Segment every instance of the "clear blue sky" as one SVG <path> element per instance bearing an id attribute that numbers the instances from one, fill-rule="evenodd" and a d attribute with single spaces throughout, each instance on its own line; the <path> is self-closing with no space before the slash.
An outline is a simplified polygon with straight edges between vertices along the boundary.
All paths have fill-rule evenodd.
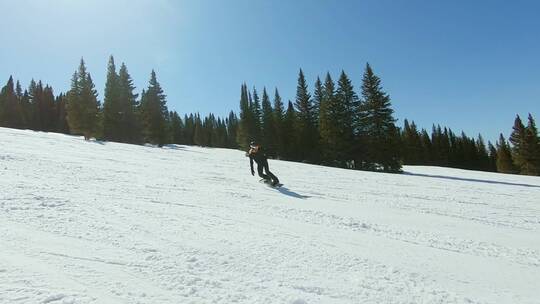
<path id="1" fill-rule="evenodd" d="M 540 121 L 540 3 L 536 1 L 464 1 L 412 0 L 404 1 L 372 0 L 368 1 L 248 0 L 237 1 L 97 0 L 0 0 L 0 38 L 0 77 L 3 84 L 11 74 L 27 86 L 31 78 L 40 79 L 52 85 L 57 93 L 67 90 L 71 75 L 83 55 L 102 98 L 108 55 L 113 54 L 118 64 L 125 61 L 139 91 L 146 86 L 151 69 L 155 69 L 168 97 L 169 108 L 180 113 L 193 112 L 225 114 L 232 109 L 237 111 L 241 85 L 244 81 L 260 90 L 265 86 L 271 90 L 278 87 L 284 99 L 294 99 L 298 69 L 303 68 L 312 90 L 317 75 L 323 76 L 328 70 L 336 80 L 343 68 L 359 89 L 365 63 L 369 62 L 382 79 L 385 90 L 391 95 L 396 117 L 401 125 L 404 118 L 415 120 L 419 126 L 430 129 L 432 123 L 439 123 L 472 135 L 480 133 L 492 141 L 501 131 L 508 135 L 516 113 L 525 116 L 529 111 Z"/>

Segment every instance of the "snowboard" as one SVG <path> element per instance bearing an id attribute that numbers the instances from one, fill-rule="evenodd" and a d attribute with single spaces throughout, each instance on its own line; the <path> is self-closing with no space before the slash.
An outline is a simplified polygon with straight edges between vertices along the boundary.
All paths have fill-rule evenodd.
<path id="1" fill-rule="evenodd" d="M 272 185 L 271 181 L 268 181 L 264 179 L 260 179 L 260 182 L 265 184 L 270 187 L 274 188 L 278 188 L 282 186 L 284 185 L 281 183 L 275 184 L 277 185 Z"/>

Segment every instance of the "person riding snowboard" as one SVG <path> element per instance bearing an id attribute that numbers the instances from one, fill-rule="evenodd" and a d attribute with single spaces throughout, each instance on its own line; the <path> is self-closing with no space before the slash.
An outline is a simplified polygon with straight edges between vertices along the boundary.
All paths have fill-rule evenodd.
<path id="1" fill-rule="evenodd" d="M 255 142 L 250 142 L 250 149 L 247 153 L 250 159 L 251 172 L 254 177 L 254 173 L 255 174 L 253 166 L 253 161 L 257 162 L 257 167 L 258 175 L 273 186 L 279 185 L 279 180 L 275 175 L 270 172 L 269 168 L 268 159 L 261 146 Z M 263 171 L 264 168 L 265 174 Z"/>

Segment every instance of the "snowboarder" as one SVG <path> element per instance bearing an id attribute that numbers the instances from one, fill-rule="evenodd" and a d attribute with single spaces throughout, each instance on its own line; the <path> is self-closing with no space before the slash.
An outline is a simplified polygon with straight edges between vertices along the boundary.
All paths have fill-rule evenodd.
<path id="1" fill-rule="evenodd" d="M 273 186 L 279 185 L 279 179 L 275 175 L 270 172 L 269 168 L 268 159 L 261 146 L 255 142 L 252 141 L 250 144 L 250 149 L 247 154 L 248 157 L 249 155 L 250 161 L 251 172 L 254 177 L 255 172 L 253 166 L 253 161 L 257 162 L 257 167 L 258 175 L 265 180 L 265 182 L 269 183 Z"/>

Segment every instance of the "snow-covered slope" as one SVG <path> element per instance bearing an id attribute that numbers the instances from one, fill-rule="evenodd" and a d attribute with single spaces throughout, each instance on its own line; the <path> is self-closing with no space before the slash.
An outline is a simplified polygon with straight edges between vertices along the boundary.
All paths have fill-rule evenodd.
<path id="1" fill-rule="evenodd" d="M 250 175 L 248 161 L 241 151 L 178 146 L 158 148 L 112 143 L 86 142 L 78 137 L 0 128 L 0 303 L 384 303 L 540 303 L 540 178 L 486 173 L 431 167 L 405 167 L 406 174 L 398 175 L 353 171 L 271 160 L 270 167 L 286 186 L 278 190 L 266 186 Z"/>

